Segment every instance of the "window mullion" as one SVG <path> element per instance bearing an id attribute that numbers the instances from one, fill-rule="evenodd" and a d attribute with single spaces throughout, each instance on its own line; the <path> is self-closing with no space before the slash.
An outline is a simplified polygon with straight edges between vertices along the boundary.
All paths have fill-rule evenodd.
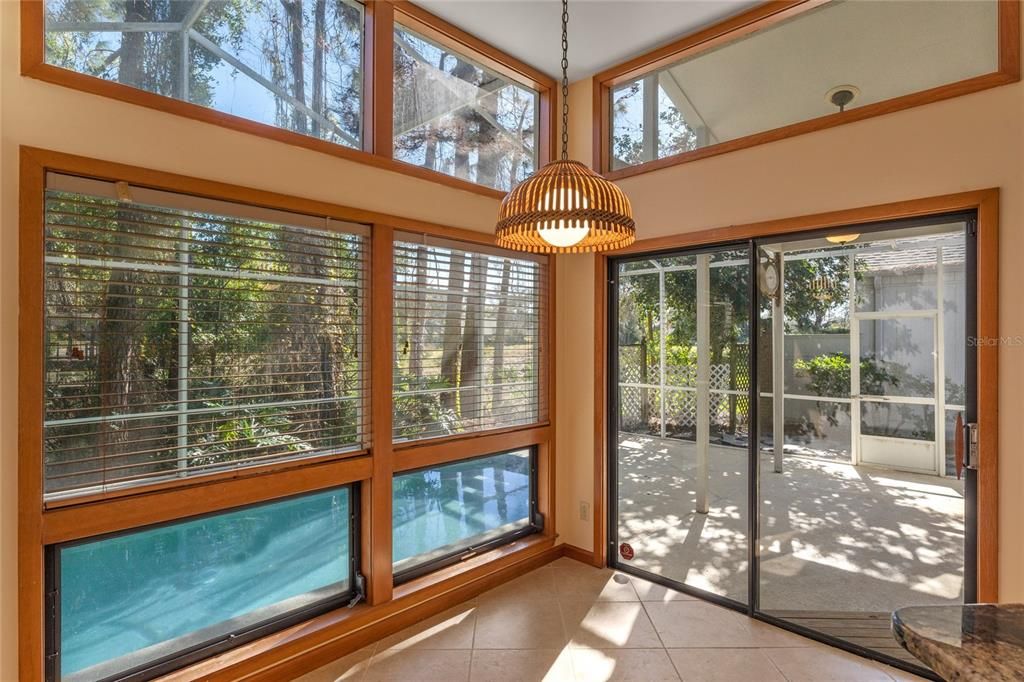
<path id="1" fill-rule="evenodd" d="M 364 144 L 373 154 L 389 159 L 393 158 L 393 121 L 394 17 L 394 5 L 390 2 L 378 1 L 367 4 L 368 29 L 366 35 L 369 48 L 366 53 L 365 82 L 369 84 L 371 97 L 364 97 L 364 122 L 367 128 L 364 132 Z"/>
<path id="2" fill-rule="evenodd" d="M 364 540 L 364 552 L 369 564 L 369 588 L 367 600 L 371 604 L 379 604 L 391 600 L 393 587 L 392 566 L 392 477 L 394 469 L 392 438 L 392 369 L 394 353 L 393 330 L 393 310 L 394 306 L 393 285 L 394 260 L 393 256 L 394 230 L 389 226 L 375 225 L 372 232 L 371 255 L 371 309 L 370 332 L 371 362 L 370 381 L 373 474 L 370 484 L 370 531 Z"/>

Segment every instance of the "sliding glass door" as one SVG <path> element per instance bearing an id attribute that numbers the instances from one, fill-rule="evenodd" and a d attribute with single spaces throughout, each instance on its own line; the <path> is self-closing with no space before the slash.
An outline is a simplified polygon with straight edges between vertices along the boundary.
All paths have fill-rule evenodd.
<path id="1" fill-rule="evenodd" d="M 733 247 L 615 263 L 616 354 L 613 358 L 617 409 L 612 436 L 616 548 L 618 562 L 655 577 L 670 580 L 741 604 L 748 601 L 749 524 L 750 328 L 750 246 Z"/>
<path id="2" fill-rule="evenodd" d="M 891 611 L 906 605 L 963 603 L 974 595 L 974 470 L 961 467 L 956 423 L 973 420 L 972 345 L 973 214 L 796 234 L 707 249 L 611 260 L 609 467 L 612 475 L 609 548 L 616 567 L 747 610 L 752 615 L 884 660 L 918 666 L 888 634 Z"/>

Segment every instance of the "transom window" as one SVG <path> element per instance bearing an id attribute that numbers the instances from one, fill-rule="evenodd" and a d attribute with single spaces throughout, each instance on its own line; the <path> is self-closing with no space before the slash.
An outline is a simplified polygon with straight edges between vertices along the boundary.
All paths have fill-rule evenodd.
<path id="1" fill-rule="evenodd" d="M 351 0 L 263 2 L 246 3 L 196 0 L 45 0 L 46 63 L 358 149 L 362 147 L 362 105 L 363 7 Z"/>
<path id="2" fill-rule="evenodd" d="M 396 25 L 394 36 L 394 153 L 396 159 L 499 189 L 508 190 L 536 170 L 539 105 L 539 93 L 496 74 L 466 57 L 431 41 L 403 26 Z"/>
<path id="3" fill-rule="evenodd" d="M 596 75 L 601 110 L 593 112 L 600 126 L 599 168 L 618 178 L 665 166 L 778 139 L 1019 80 L 1018 3 L 990 0 L 967 2 L 859 2 L 855 0 L 831 0 L 827 2 L 763 3 L 742 14 Z"/>
<path id="4" fill-rule="evenodd" d="M 25 74 L 34 77 L 380 166 L 383 157 L 391 169 L 433 179 L 496 197 L 536 171 L 548 159 L 553 118 L 541 102 L 552 96 L 555 81 L 525 64 L 484 44 L 411 3 L 372 3 L 372 11 L 357 0 L 46 0 L 26 3 Z M 370 25 L 376 27 L 374 40 L 364 39 Z"/>

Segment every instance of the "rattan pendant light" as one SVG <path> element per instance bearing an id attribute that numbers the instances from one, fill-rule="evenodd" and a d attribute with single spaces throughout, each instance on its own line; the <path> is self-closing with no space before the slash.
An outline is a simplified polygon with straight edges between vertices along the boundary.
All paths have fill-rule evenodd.
<path id="1" fill-rule="evenodd" d="M 568 58 L 568 0 L 562 1 L 562 146 L 560 159 L 549 163 L 514 188 L 501 202 L 496 230 L 497 244 L 510 249 L 540 253 L 579 253 L 604 251 L 623 247 L 635 241 L 635 226 L 629 200 L 617 186 L 577 161 L 568 159 Z"/>

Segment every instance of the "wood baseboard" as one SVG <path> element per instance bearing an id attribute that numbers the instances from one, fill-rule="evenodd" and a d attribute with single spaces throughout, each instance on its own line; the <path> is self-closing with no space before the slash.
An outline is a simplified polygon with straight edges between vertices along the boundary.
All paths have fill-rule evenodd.
<path id="1" fill-rule="evenodd" d="M 559 546 L 562 550 L 562 555 L 580 562 L 593 566 L 600 566 L 594 552 L 580 548 L 574 545 L 565 543 Z"/>

